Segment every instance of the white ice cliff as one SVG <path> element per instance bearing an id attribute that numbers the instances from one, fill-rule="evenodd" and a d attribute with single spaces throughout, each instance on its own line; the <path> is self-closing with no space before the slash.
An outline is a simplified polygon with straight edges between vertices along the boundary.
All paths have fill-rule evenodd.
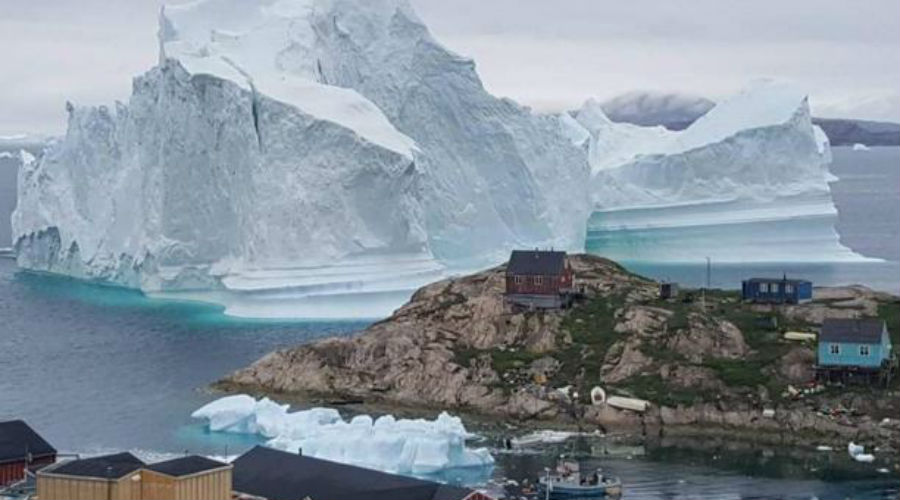
<path id="1" fill-rule="evenodd" d="M 292 300 L 353 293 L 402 294 L 451 270 L 497 263 L 516 245 L 582 249 L 590 203 L 585 179 L 589 168 L 580 150 L 565 140 L 558 118 L 537 115 L 510 101 L 493 97 L 484 90 L 471 61 L 451 53 L 435 41 L 404 0 L 205 0 L 164 8 L 159 18 L 160 64 L 135 79 L 129 103 L 97 108 L 69 107 L 68 133 L 19 176 L 19 202 L 12 219 L 19 266 L 116 283 L 148 291 L 214 290 L 232 313 L 255 315 L 253 303 L 265 304 L 261 315 L 282 315 L 272 304 L 284 299 L 290 315 L 313 313 L 317 304 L 298 309 Z"/>
<path id="2" fill-rule="evenodd" d="M 191 417 L 205 420 L 211 431 L 258 435 L 268 440 L 268 446 L 296 453 L 300 449 L 304 455 L 397 473 L 421 475 L 433 474 L 452 468 L 491 467 L 494 461 L 487 449 L 466 447 L 466 439 L 474 436 L 467 432 L 460 419 L 442 412 L 435 420 L 414 419 L 396 419 L 389 414 L 374 419 L 368 415 L 357 415 L 349 421 L 343 420 L 336 409 L 320 408 L 289 412 L 289 405 L 280 405 L 266 398 L 257 400 L 247 395 L 233 395 L 216 400 L 195 411 Z"/>
<path id="3" fill-rule="evenodd" d="M 861 260 L 860 256 L 840 245 L 834 226 L 836 211 L 830 195 L 830 149 L 826 135 L 811 122 L 806 94 L 789 85 L 763 82 L 719 104 L 682 132 L 674 132 L 661 127 L 644 127 L 610 122 L 596 101 L 588 101 L 570 121 L 569 137 L 574 143 L 586 145 L 592 172 L 592 200 L 595 211 L 589 222 L 588 249 L 622 261 L 696 262 L 707 255 L 720 262 L 769 261 L 834 261 Z"/>

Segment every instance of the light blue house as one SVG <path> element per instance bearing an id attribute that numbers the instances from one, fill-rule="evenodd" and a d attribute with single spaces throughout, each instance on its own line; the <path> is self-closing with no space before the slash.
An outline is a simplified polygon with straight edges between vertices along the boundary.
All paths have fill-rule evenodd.
<path id="1" fill-rule="evenodd" d="M 870 318 L 866 319 L 825 319 L 818 340 L 818 363 L 817 370 L 822 377 L 829 381 L 839 380 L 844 382 L 857 375 L 863 375 L 870 381 L 890 375 L 893 359 L 890 338 L 885 322 L 879 319 Z"/>

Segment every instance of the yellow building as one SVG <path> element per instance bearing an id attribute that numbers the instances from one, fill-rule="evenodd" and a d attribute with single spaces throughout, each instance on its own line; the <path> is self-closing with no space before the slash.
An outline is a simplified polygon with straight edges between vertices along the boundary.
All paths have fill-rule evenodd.
<path id="1" fill-rule="evenodd" d="M 145 464 L 135 456 L 127 452 L 78 460 L 63 462 L 42 469 L 37 475 L 37 497 L 42 500 L 98 500 L 102 499 L 133 500 L 141 500 L 141 470 Z"/>
<path id="2" fill-rule="evenodd" d="M 142 472 L 142 500 L 227 500 L 231 499 L 232 477 L 232 465 L 220 462 L 199 456 L 189 456 L 147 466 Z"/>
<path id="3" fill-rule="evenodd" d="M 231 499 L 232 477 L 232 465 L 198 456 L 188 456 L 164 462 L 148 465 L 129 453 L 116 454 L 64 462 L 41 470 L 37 475 L 37 497 L 41 500 L 226 500 Z"/>

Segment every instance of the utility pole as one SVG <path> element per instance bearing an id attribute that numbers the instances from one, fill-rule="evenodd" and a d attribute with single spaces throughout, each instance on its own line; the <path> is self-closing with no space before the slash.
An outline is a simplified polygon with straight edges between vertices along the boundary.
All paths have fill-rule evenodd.
<path id="1" fill-rule="evenodd" d="M 707 255 L 706 260 L 706 286 L 702 289 L 701 298 L 701 306 L 705 313 L 706 310 L 706 302 L 705 297 L 707 289 L 709 289 L 711 285 L 711 259 Z"/>

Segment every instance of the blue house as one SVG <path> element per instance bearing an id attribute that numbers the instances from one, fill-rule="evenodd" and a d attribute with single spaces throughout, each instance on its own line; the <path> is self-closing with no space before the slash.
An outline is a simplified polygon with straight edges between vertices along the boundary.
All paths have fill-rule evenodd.
<path id="1" fill-rule="evenodd" d="M 773 278 L 754 278 L 742 281 L 742 297 L 746 301 L 765 303 L 791 303 L 796 304 L 812 300 L 812 282 L 805 280 L 789 279 L 785 277 L 781 279 Z"/>
<path id="2" fill-rule="evenodd" d="M 869 380 L 880 378 L 884 381 L 889 377 L 893 368 L 893 353 L 888 330 L 884 321 L 879 319 L 870 318 L 866 319 L 825 319 L 818 338 L 817 367 L 818 374 L 827 381 L 840 381 L 845 382 L 849 379 L 860 375 Z"/>

